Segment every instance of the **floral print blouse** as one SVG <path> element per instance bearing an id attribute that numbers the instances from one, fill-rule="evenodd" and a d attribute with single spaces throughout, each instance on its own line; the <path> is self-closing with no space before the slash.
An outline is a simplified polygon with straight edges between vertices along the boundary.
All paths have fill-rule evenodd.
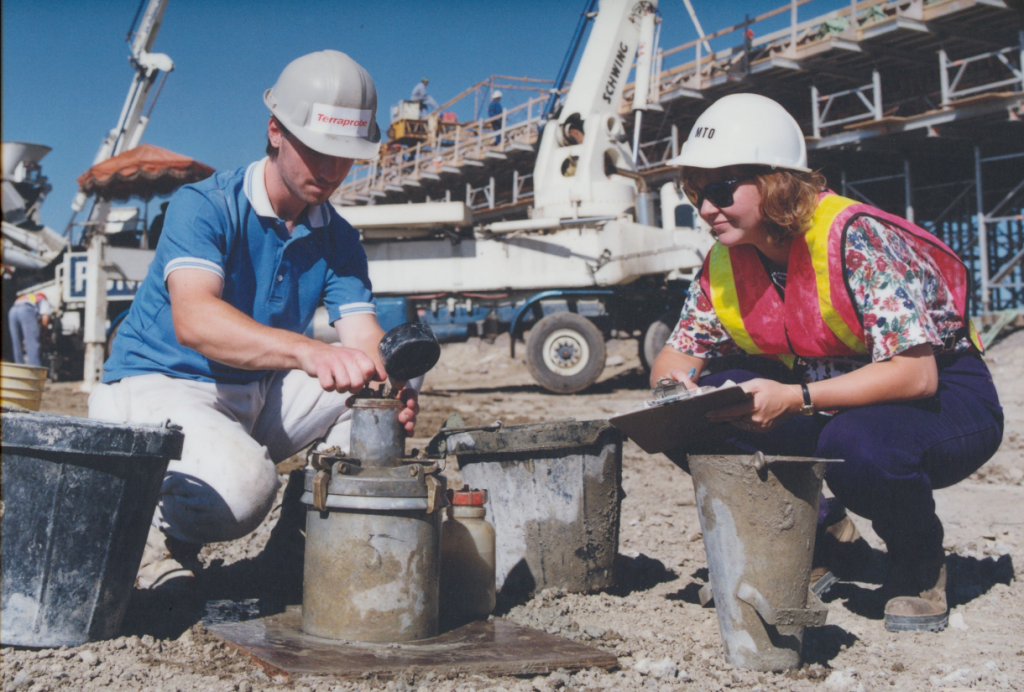
<path id="1" fill-rule="evenodd" d="M 899 230 L 877 219 L 859 216 L 848 228 L 845 247 L 846 281 L 854 297 L 854 305 L 863 321 L 869 356 L 797 359 L 796 373 L 809 383 L 846 373 L 873 361 L 884 361 L 915 346 L 927 343 L 933 345 L 936 354 L 947 352 L 965 352 L 973 348 L 966 336 L 958 338 L 963 322 L 950 291 L 931 258 L 908 244 Z M 667 343 L 683 353 L 702 358 L 707 358 L 744 353 L 724 329 L 711 304 L 701 291 L 699 277 L 695 277 L 677 324 Z"/>

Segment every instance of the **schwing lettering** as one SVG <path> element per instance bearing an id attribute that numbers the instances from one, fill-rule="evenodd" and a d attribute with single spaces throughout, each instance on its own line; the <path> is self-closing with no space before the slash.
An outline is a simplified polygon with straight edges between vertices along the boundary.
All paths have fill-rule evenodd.
<path id="1" fill-rule="evenodd" d="M 622 73 L 628 50 L 628 46 L 621 42 L 617 52 L 604 93 L 601 98 L 611 105 L 613 95 L 614 95 L 618 80 Z"/>

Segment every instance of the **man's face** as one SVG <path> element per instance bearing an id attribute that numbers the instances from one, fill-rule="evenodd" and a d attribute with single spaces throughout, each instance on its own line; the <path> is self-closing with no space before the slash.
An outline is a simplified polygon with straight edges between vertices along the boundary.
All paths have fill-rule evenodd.
<path id="1" fill-rule="evenodd" d="M 292 196 L 308 205 L 318 205 L 324 203 L 341 184 L 354 163 L 353 159 L 329 156 L 312 150 L 283 128 L 272 118 L 268 127 L 268 136 L 271 142 L 278 150 L 276 164 L 282 180 Z"/>

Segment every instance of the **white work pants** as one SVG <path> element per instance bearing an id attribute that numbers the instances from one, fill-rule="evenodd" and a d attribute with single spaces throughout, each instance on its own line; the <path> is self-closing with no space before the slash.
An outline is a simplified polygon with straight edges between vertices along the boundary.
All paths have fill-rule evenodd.
<path id="1" fill-rule="evenodd" d="M 238 539 L 256 529 L 270 511 L 279 483 L 274 464 L 300 451 L 314 441 L 326 436 L 325 442 L 348 452 L 351 413 L 344 404 L 349 395 L 323 391 L 317 380 L 300 371 L 281 371 L 269 374 L 255 383 L 240 385 L 205 383 L 156 374 L 128 377 L 112 384 L 99 385 L 89 398 L 89 418 L 121 423 L 162 423 L 168 419 L 182 427 L 185 437 L 181 459 L 169 462 L 154 522 L 170 535 L 187 542 L 206 543 Z"/>

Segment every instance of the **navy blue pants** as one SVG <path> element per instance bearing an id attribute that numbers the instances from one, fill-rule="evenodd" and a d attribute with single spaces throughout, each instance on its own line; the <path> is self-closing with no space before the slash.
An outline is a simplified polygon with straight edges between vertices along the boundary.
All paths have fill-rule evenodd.
<path id="1" fill-rule="evenodd" d="M 731 425 L 717 426 L 693 453 L 728 454 L 762 452 L 772 454 L 842 459 L 843 463 L 829 465 L 826 476 L 828 487 L 849 510 L 872 521 L 873 529 L 886 543 L 890 554 L 908 557 L 930 555 L 942 547 L 943 529 L 936 513 L 932 490 L 953 485 L 968 477 L 990 458 L 1001 444 L 1004 417 L 989 370 L 979 355 L 969 354 L 940 361 L 938 391 L 932 398 L 918 401 L 860 407 L 829 416 L 794 416 L 768 433 L 744 432 Z M 762 376 L 745 369 L 734 369 L 704 376 L 699 384 L 717 386 L 729 379 L 738 383 Z"/>
<path id="2" fill-rule="evenodd" d="M 9 328 L 12 341 L 14 363 L 41 366 L 40 353 L 40 335 L 39 314 L 35 305 L 29 302 L 20 302 L 13 305 L 10 309 L 8 315 Z M 24 341 L 24 350 L 21 346 Z"/>

